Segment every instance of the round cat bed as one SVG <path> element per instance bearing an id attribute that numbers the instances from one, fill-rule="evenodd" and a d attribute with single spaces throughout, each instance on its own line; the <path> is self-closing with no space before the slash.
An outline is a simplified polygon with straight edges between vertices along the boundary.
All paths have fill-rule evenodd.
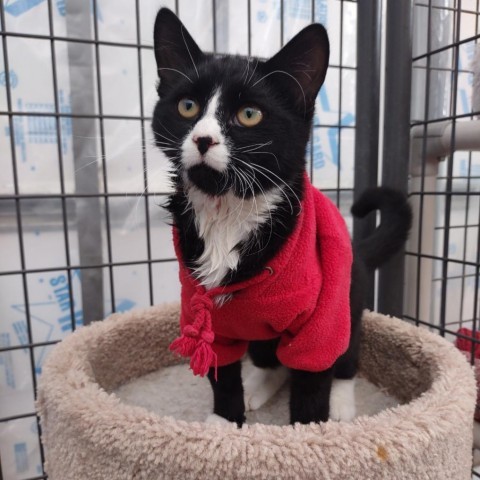
<path id="1" fill-rule="evenodd" d="M 371 416 L 361 416 L 350 422 L 287 426 L 257 424 L 247 425 L 240 429 L 233 425 L 219 425 L 178 420 L 168 416 L 162 417 L 144 408 L 125 404 L 113 391 L 120 386 L 139 377 L 181 362 L 168 351 L 168 345 L 178 334 L 178 305 L 168 305 L 111 316 L 106 320 L 78 330 L 54 348 L 46 361 L 39 384 L 37 407 L 40 414 L 47 472 L 51 480 L 88 479 L 182 479 L 273 479 L 420 479 L 427 478 L 465 480 L 470 478 L 473 414 L 476 396 L 475 383 L 471 369 L 461 353 L 440 337 L 401 321 L 373 313 L 366 313 L 363 325 L 361 375 L 397 398 L 402 404 Z"/>

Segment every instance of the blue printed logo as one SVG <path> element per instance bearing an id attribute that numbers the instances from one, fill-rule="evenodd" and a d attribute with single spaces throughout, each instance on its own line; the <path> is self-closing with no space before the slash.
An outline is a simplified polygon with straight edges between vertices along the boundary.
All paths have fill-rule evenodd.
<path id="1" fill-rule="evenodd" d="M 12 351 L 7 351 L 0 355 L 0 366 L 3 366 L 5 371 L 5 379 L 6 385 L 13 389 L 15 388 L 15 379 L 13 366 L 12 355 Z M 11 341 L 9 333 L 0 333 L 0 347 L 4 348 L 11 346 Z"/>
<path id="2" fill-rule="evenodd" d="M 54 339 L 53 337 L 55 330 L 59 327 L 62 332 L 69 333 L 72 329 L 72 322 L 77 327 L 83 326 L 83 310 L 75 305 L 75 300 L 71 305 L 71 296 L 74 301 L 74 295 L 73 290 L 79 291 L 80 286 L 80 273 L 77 269 L 72 272 L 72 286 L 69 285 L 67 274 L 55 274 L 47 280 L 51 294 L 48 301 L 34 302 L 30 302 L 29 306 L 31 323 L 35 334 L 35 341 L 48 342 Z M 26 308 L 24 304 L 15 304 L 10 307 L 23 317 L 13 323 L 13 328 L 19 344 L 22 345 L 29 343 L 28 330 L 26 319 Z M 47 353 L 47 347 L 43 346 L 38 348 L 36 352 L 35 365 L 35 373 L 40 374 L 42 370 L 43 363 Z M 57 306 L 59 310 L 57 316 L 52 315 L 52 307 Z M 73 309 L 73 319 L 70 317 Z M 1 335 L 0 338 L 0 347 L 2 340 Z M 3 342 L 9 341 L 8 337 Z M 39 280 L 43 284 L 43 278 Z M 8 365 L 5 365 L 8 373 Z M 29 350 L 25 349 L 25 353 Z"/>
<path id="3" fill-rule="evenodd" d="M 17 473 L 23 473 L 27 471 L 29 467 L 28 457 L 27 450 L 27 446 L 25 442 L 17 443 L 14 446 L 15 459 L 16 469 Z"/>
<path id="4" fill-rule="evenodd" d="M 57 144 L 57 128 L 55 116 L 32 116 L 14 117 L 13 122 L 15 144 L 20 150 L 20 157 L 23 163 L 27 162 L 27 143 L 32 144 Z M 67 154 L 72 135 L 72 120 L 68 117 L 62 117 L 60 120 L 60 127 L 62 134 L 60 140 L 62 147 L 62 153 Z M 55 107 L 53 103 L 39 103 L 29 102 L 25 104 L 25 110 L 33 112 L 55 112 Z M 61 89 L 59 92 L 59 109 L 60 113 L 68 114 L 72 113 L 69 99 L 66 99 L 64 93 Z M 23 111 L 23 103 L 20 98 L 17 103 L 18 111 Z M 5 129 L 6 137 L 11 135 L 8 125 Z"/>
<path id="5" fill-rule="evenodd" d="M 476 177 L 480 176 L 480 166 L 478 163 L 468 162 L 470 161 L 466 158 L 462 158 L 459 163 L 460 165 L 460 175 L 463 176 L 472 176 Z"/>
<path id="6" fill-rule="evenodd" d="M 310 0 L 291 0 L 288 4 L 289 11 L 289 15 L 292 17 L 310 21 L 312 13 L 311 12 L 311 4 Z"/>
<path id="7" fill-rule="evenodd" d="M 15 17 L 19 17 L 47 0 L 6 0 L 4 7 L 5 12 Z M 57 10 L 60 16 L 65 17 L 66 13 L 66 7 L 65 0 L 56 0 L 56 4 Z M 98 4 L 97 6 L 97 17 L 99 21 L 103 21 L 103 19 Z M 92 4 L 91 9 L 93 13 Z"/>
<path id="8" fill-rule="evenodd" d="M 315 21 L 317 21 L 321 23 L 325 26 L 329 25 L 328 24 L 328 7 L 327 0 L 316 0 L 315 6 L 315 10 L 316 16 Z"/>
<path id="9" fill-rule="evenodd" d="M 10 87 L 13 89 L 17 87 L 18 83 L 18 77 L 15 71 L 11 70 L 9 72 L 9 79 Z M 7 82 L 7 76 L 5 71 L 1 71 L 3 72 L 0 72 L 0 85 L 2 86 L 6 86 Z"/>
<path id="10" fill-rule="evenodd" d="M 470 113 L 471 111 L 470 97 L 467 91 L 463 86 L 459 86 L 458 91 L 458 105 L 461 113 Z M 458 67 L 460 71 L 464 68 L 462 64 L 462 55 L 460 55 L 458 61 Z M 467 84 L 471 85 L 473 82 L 473 75 L 469 75 L 467 78 Z M 467 59 L 469 53 L 466 49 Z M 472 51 L 472 57 L 473 55 L 473 49 Z M 458 77 L 461 78 L 463 77 Z"/>
<path id="11" fill-rule="evenodd" d="M 20 155 L 22 162 L 26 162 L 27 160 L 26 143 L 24 130 L 23 125 L 23 117 L 13 117 L 14 140 L 16 147 L 20 149 Z M 5 126 L 5 134 L 8 138 L 11 134 L 9 126 Z M 19 100 L 17 105 L 21 106 L 21 100 Z"/>
<path id="12" fill-rule="evenodd" d="M 57 0 L 56 3 L 57 9 L 60 16 L 65 17 L 66 13 L 66 9 L 65 0 Z"/>
<path id="13" fill-rule="evenodd" d="M 264 23 L 268 20 L 268 16 L 266 12 L 263 10 L 261 10 L 257 12 L 257 18 L 258 22 L 263 23 Z"/>
<path id="14" fill-rule="evenodd" d="M 327 160 L 337 167 L 339 166 L 339 128 L 336 126 L 332 126 L 327 129 L 329 151 L 330 155 L 327 154 L 324 149 L 319 135 L 314 135 L 313 146 L 313 161 L 315 170 L 325 167 Z M 327 93 L 327 86 L 324 85 L 319 94 L 317 101 L 320 105 L 320 109 L 317 108 L 314 118 L 314 125 L 322 125 L 318 114 L 318 110 L 331 113 L 339 113 L 332 110 Z M 355 116 L 351 113 L 347 112 L 342 114 L 339 125 L 346 126 L 352 125 L 355 121 Z"/>
<path id="15" fill-rule="evenodd" d="M 4 8 L 5 12 L 15 17 L 17 17 L 23 14 L 32 9 L 38 5 L 44 2 L 46 0 L 6 0 Z"/>
<path id="16" fill-rule="evenodd" d="M 116 312 L 119 313 L 123 313 L 127 311 L 132 309 L 135 305 L 135 304 L 136 303 L 131 300 L 127 299 L 119 299 L 121 300 L 117 301 L 116 308 Z"/>

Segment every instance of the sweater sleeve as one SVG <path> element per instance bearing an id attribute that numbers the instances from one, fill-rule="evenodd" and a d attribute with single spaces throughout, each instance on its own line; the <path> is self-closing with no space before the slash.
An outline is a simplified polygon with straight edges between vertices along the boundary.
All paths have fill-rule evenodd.
<path id="1" fill-rule="evenodd" d="M 283 333 L 277 351 L 278 360 L 284 365 L 290 368 L 315 372 L 325 370 L 331 367 L 335 362 L 347 349 L 349 344 L 351 324 L 349 300 L 350 268 L 347 272 L 343 272 L 336 285 L 324 284 L 322 290 L 327 290 L 320 297 L 319 302 L 313 312 L 305 312 L 299 315 Z"/>
<path id="2" fill-rule="evenodd" d="M 322 318 L 316 315 L 316 310 L 311 317 L 306 313 L 300 315 L 292 325 L 282 335 L 277 351 L 277 357 L 282 364 L 290 368 L 314 372 L 324 371 L 332 366 L 335 362 L 348 348 L 350 333 L 350 317 L 341 312 L 344 306 L 338 304 L 335 306 L 331 305 L 327 313 L 327 317 Z"/>
<path id="3" fill-rule="evenodd" d="M 331 234 L 336 229 L 331 225 L 332 229 L 325 228 L 325 233 L 321 237 L 319 244 L 322 274 L 322 283 L 315 308 L 311 311 L 300 314 L 283 333 L 277 351 L 277 355 L 281 363 L 290 368 L 309 371 L 322 371 L 331 367 L 335 362 L 347 349 L 349 344 L 351 323 L 350 314 L 350 289 L 352 254 L 350 241 L 347 235 L 343 234 L 343 227 L 341 223 L 336 224 L 338 234 Z M 338 222 L 343 222 L 338 213 Z"/>

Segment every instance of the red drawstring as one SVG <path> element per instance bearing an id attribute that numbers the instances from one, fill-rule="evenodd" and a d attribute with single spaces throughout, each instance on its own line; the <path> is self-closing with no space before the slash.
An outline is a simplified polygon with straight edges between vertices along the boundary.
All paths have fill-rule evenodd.
<path id="1" fill-rule="evenodd" d="M 184 357 L 190 357 L 190 367 L 195 375 L 199 375 L 203 377 L 207 374 L 212 364 L 215 368 L 215 379 L 217 379 L 217 356 L 212 347 L 214 339 L 214 333 L 212 329 L 212 319 L 211 314 L 213 307 L 213 302 L 207 293 L 201 293 L 197 292 L 192 297 L 190 303 L 194 319 L 193 324 L 184 326 L 181 336 L 172 342 L 170 346 L 170 350 Z"/>
<path id="2" fill-rule="evenodd" d="M 173 341 L 170 345 L 169 349 L 183 357 L 190 357 L 190 367 L 195 375 L 199 375 L 203 378 L 208 372 L 210 367 L 214 366 L 215 370 L 215 380 L 217 380 L 217 356 L 212 347 L 215 337 L 212 324 L 212 313 L 214 306 L 212 298 L 220 294 L 226 294 L 240 289 L 238 284 L 227 287 L 217 287 L 208 291 L 201 285 L 196 285 L 196 293 L 191 297 L 190 304 L 194 323 L 185 325 L 181 332 L 181 336 Z M 271 267 L 266 267 L 262 273 L 243 283 L 243 288 L 259 283 L 274 273 Z"/>

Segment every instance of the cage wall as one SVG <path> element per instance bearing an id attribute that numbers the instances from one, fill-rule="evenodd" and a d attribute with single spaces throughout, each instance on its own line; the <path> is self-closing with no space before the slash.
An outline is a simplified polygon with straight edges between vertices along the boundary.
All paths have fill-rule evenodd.
<path id="1" fill-rule="evenodd" d="M 433 234 L 429 238 L 430 245 L 424 245 L 423 232 L 409 247 L 409 256 L 415 257 L 414 262 L 421 270 L 424 264 L 432 271 L 432 295 L 428 298 L 407 298 L 407 313 L 420 321 L 435 325 L 441 330 L 453 325 L 473 327 L 473 322 L 478 312 L 473 309 L 478 288 L 475 279 L 478 275 L 479 178 L 480 152 L 473 150 L 457 151 L 455 138 L 461 134 L 464 124 L 476 120 L 478 113 L 472 110 L 473 60 L 480 36 L 480 19 L 479 1 L 444 1 L 416 2 L 415 6 L 412 108 L 412 130 L 419 133 L 412 139 L 412 148 L 421 151 L 412 153 L 411 168 L 411 200 L 418 203 L 419 213 L 416 223 L 427 229 L 425 216 L 430 216 L 433 222 Z M 434 128 L 450 124 L 449 137 L 444 136 L 452 152 L 432 160 L 428 142 Z M 421 291 L 418 296 L 427 295 L 428 291 Z M 419 290 L 413 285 L 412 292 Z"/>
<path id="2" fill-rule="evenodd" d="M 356 2 L 343 0 L 198 0 L 194 1 L 115 0 L 0 0 L 2 46 L 0 50 L 0 234 L 2 249 L 0 260 L 0 445 L 2 479 L 44 478 L 37 420 L 34 411 L 35 386 L 45 357 L 54 344 L 78 327 L 116 311 L 120 312 L 179 298 L 179 286 L 168 218 L 161 206 L 170 190 L 166 159 L 154 147 L 149 121 L 157 97 L 152 35 L 153 20 L 160 5 L 174 9 L 204 51 L 267 58 L 304 26 L 316 20 L 326 25 L 332 41 L 331 64 L 325 84 L 317 100 L 317 112 L 307 153 L 308 169 L 314 184 L 330 195 L 347 217 L 352 198 L 355 127 L 356 32 Z"/>
<path id="3" fill-rule="evenodd" d="M 479 307 L 480 225 L 480 127 L 478 106 L 472 104 L 474 80 L 478 81 L 479 71 L 474 78 L 474 57 L 480 58 L 480 2 L 476 0 L 415 0 L 413 14 L 413 41 L 411 118 L 410 199 L 415 215 L 411 238 L 407 247 L 406 265 L 405 318 L 438 333 L 457 345 L 474 365 L 478 362 L 477 339 Z M 473 473 L 474 478 L 480 477 L 480 470 L 475 466 Z"/>
<path id="4" fill-rule="evenodd" d="M 418 237 L 411 241 L 409 248 L 410 264 L 418 275 L 411 278 L 420 285 L 423 267 L 432 275 L 430 288 L 417 288 L 417 284 L 411 286 L 411 296 L 407 299 L 406 310 L 408 317 L 436 328 L 443 334 L 455 331 L 460 327 L 476 328 L 475 321 L 478 314 L 478 304 L 479 178 L 480 152 L 474 150 L 458 151 L 456 137 L 460 135 L 466 123 L 475 121 L 479 113 L 473 111 L 471 102 L 473 81 L 472 64 L 480 36 L 479 1 L 463 1 L 454 2 L 416 2 L 417 18 L 422 18 L 428 25 L 427 29 L 416 23 L 416 39 L 413 62 L 412 130 L 421 133 L 419 142 L 412 144 L 421 152 L 413 152 L 411 167 L 411 197 L 418 209 L 417 223 Z M 434 129 L 449 124 L 449 153 L 434 160 L 431 155 L 429 140 Z M 434 28 L 439 23 L 442 28 Z"/>

